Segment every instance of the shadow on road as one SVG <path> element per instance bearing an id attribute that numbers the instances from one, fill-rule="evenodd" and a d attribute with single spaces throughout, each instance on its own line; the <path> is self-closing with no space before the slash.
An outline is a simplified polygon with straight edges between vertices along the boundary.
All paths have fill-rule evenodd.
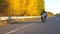
<path id="1" fill-rule="evenodd" d="M 9 22 L 9 24 L 24 24 L 33 23 L 35 22 Z"/>
<path id="2" fill-rule="evenodd" d="M 8 24 L 24 24 L 35 23 L 42 23 L 41 20 L 36 20 L 38 21 L 33 21 L 21 22 L 8 22 Z M 44 23 L 45 23 L 45 22 L 44 21 Z"/>

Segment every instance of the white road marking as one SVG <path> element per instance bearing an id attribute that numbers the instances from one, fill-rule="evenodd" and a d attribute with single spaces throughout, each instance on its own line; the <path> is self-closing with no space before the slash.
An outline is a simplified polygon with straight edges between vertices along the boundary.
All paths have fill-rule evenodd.
<path id="1" fill-rule="evenodd" d="M 33 23 L 31 24 L 29 24 L 25 26 L 23 26 L 19 28 L 17 28 L 9 32 L 8 32 L 4 34 L 9 34 L 17 31 L 23 28 L 25 28 L 33 24 L 35 23 Z"/>

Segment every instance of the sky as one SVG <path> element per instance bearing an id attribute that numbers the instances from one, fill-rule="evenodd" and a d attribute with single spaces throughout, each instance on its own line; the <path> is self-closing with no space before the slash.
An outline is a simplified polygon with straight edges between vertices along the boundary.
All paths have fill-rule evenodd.
<path id="1" fill-rule="evenodd" d="M 60 13 L 60 0 L 44 0 L 45 2 L 45 11 L 52 12 L 54 14 Z"/>

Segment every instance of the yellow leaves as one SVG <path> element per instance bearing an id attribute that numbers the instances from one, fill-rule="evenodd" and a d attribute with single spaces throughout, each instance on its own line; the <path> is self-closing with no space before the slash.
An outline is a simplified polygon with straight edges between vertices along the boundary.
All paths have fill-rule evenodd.
<path id="1" fill-rule="evenodd" d="M 19 14 L 20 9 L 19 5 L 20 7 L 20 2 L 16 0 L 10 0 L 7 2 L 11 5 L 7 6 L 9 7 L 8 10 L 10 13 L 10 14 L 14 15 Z M 12 10 L 9 10 L 10 9 Z M 17 12 L 18 12 L 18 13 L 17 14 Z"/>
<path id="2" fill-rule="evenodd" d="M 20 2 L 16 0 L 9 0 L 10 6 L 12 6 L 13 9 L 17 10 L 19 6 Z"/>
<path id="3" fill-rule="evenodd" d="M 25 16 L 38 16 L 39 15 L 36 11 L 33 11 L 26 13 Z"/>
<path id="4" fill-rule="evenodd" d="M 41 15 L 39 14 L 43 11 L 41 10 L 44 9 L 44 1 L 42 0 L 3 0 L 4 5 L 3 5 L 4 7 L 5 3 L 7 4 L 7 8 L 3 9 L 4 11 L 5 9 L 4 13 L 6 13 L 10 16 L 36 16 Z"/>
<path id="5" fill-rule="evenodd" d="M 24 5 L 25 6 L 24 4 L 27 3 L 21 0 L 16 1 L 18 0 L 6 0 L 4 1 L 8 3 L 8 10 L 5 9 L 8 14 L 8 15 L 15 16 L 20 15 L 22 12 L 23 14 L 23 12 L 25 9 Z"/>
<path id="6" fill-rule="evenodd" d="M 36 1 L 38 2 L 38 11 L 40 11 L 40 14 L 44 8 L 45 10 L 44 4 L 44 0 L 40 0 Z"/>
<path id="7" fill-rule="evenodd" d="M 38 0 L 30 0 L 28 5 L 28 4 L 26 9 L 27 9 L 28 13 L 26 13 L 25 15 L 36 16 L 40 15 L 40 13 L 42 11 L 42 9 L 45 9 L 43 8 L 44 6 L 43 5 L 39 5 L 44 3 L 40 3 Z M 43 2 L 42 0 L 41 0 Z M 40 3 L 40 4 L 39 3 Z M 40 11 L 41 10 L 41 11 Z"/>

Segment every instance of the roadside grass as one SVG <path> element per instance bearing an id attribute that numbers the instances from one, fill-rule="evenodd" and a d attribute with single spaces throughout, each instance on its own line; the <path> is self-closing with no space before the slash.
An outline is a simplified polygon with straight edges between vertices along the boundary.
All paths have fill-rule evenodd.
<path id="1" fill-rule="evenodd" d="M 40 18 L 22 18 L 24 19 L 20 19 L 8 20 L 4 20 L 6 21 L 2 20 L 4 21 L 0 20 L 0 26 L 4 26 L 9 24 L 12 23 L 12 24 L 15 23 L 13 24 L 20 23 L 24 22 L 22 23 L 26 22 L 24 23 L 32 21 L 40 20 Z"/>

